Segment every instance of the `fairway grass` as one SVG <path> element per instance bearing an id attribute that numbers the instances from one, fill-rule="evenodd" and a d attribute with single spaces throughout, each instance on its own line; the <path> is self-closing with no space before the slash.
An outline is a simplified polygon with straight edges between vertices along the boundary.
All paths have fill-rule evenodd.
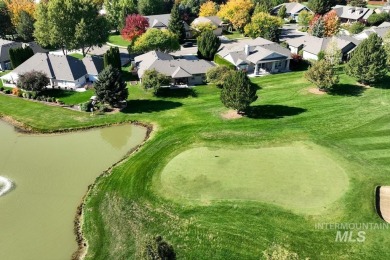
<path id="1" fill-rule="evenodd" d="M 390 230 L 367 230 L 365 243 L 335 243 L 336 229 L 316 229 L 317 223 L 384 223 L 375 210 L 375 187 L 390 184 L 390 91 L 384 83 L 381 87 L 361 88 L 356 85 L 356 80 L 340 73 L 340 82 L 334 90 L 324 95 L 315 95 L 307 92 L 313 85 L 306 80 L 300 71 L 250 79 L 261 88 L 257 92 L 259 99 L 251 105 L 253 115 L 233 120 L 224 120 L 220 115 L 228 110 L 220 102 L 220 90 L 212 85 L 194 87 L 192 96 L 176 95 L 172 97 L 154 97 L 151 91 L 146 91 L 140 86 L 129 86 L 129 106 L 120 113 L 100 115 L 93 115 L 0 95 L 0 114 L 14 118 L 37 130 L 49 132 L 61 129 L 71 129 L 131 121 L 137 121 L 154 125 L 151 137 L 142 148 L 112 170 L 110 174 L 98 178 L 94 187 L 85 200 L 83 231 L 88 243 L 88 251 L 85 259 L 144 259 L 146 247 L 155 236 L 160 235 L 174 247 L 178 259 L 263 259 L 263 252 L 279 246 L 298 254 L 300 259 L 390 259 Z M 348 182 L 343 185 L 338 182 L 330 183 L 321 176 L 316 176 L 319 185 L 324 182 L 323 188 L 333 189 L 333 185 L 343 190 L 318 214 L 306 213 L 266 200 L 224 199 L 201 203 L 193 199 L 185 199 L 182 192 L 173 198 L 175 190 L 168 192 L 160 180 L 162 174 L 175 157 L 194 149 L 206 149 L 211 154 L 219 150 L 223 152 L 259 150 L 262 154 L 254 164 L 263 166 L 244 165 L 239 167 L 264 169 L 266 160 L 280 148 L 299 149 L 292 152 L 308 158 L 320 157 L 318 169 L 325 170 L 327 160 L 338 173 L 340 167 L 348 175 Z M 303 186 L 296 187 L 288 174 L 284 179 L 281 175 L 273 177 L 278 186 L 289 188 L 276 193 L 279 200 L 283 192 L 304 191 Z M 310 168 L 309 160 L 302 160 L 298 168 Z M 242 173 L 237 183 L 250 183 Z M 198 163 L 191 174 L 206 166 Z M 292 169 L 299 163 L 286 159 Z M 290 153 L 288 157 L 299 161 L 298 155 Z M 287 157 L 286 151 L 280 151 L 277 156 Z M 305 145 L 309 150 L 295 146 L 296 143 Z M 276 187 L 268 186 L 264 190 L 274 191 Z M 283 165 L 277 164 L 277 170 L 282 172 Z M 253 161 L 256 156 L 246 155 Z M 309 179 L 304 179 L 305 184 L 311 183 Z M 229 185 L 236 185 L 230 180 Z"/>
<path id="2" fill-rule="evenodd" d="M 172 199 L 185 199 L 208 203 L 211 200 L 255 200 L 278 205 L 297 212 L 304 213 L 318 214 L 330 204 L 342 196 L 348 187 L 348 178 L 343 169 L 331 158 L 327 155 L 323 148 L 313 144 L 295 143 L 290 145 L 275 147 L 252 149 L 219 149 L 203 147 L 190 149 L 178 155 L 170 161 L 161 174 L 162 194 Z"/>

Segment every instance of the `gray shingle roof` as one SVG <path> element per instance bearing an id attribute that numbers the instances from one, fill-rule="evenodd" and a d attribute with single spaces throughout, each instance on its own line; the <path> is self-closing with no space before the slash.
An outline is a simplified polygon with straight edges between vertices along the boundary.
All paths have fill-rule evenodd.
<path id="1" fill-rule="evenodd" d="M 95 56 L 87 56 L 82 59 L 82 61 L 85 67 L 88 74 L 93 75 L 98 75 L 104 68 L 104 63 L 102 58 Z"/>
<path id="2" fill-rule="evenodd" d="M 167 28 L 169 24 L 169 19 L 170 21 L 171 14 L 159 14 L 161 15 L 157 15 L 143 16 L 148 20 L 149 24 L 149 27 L 152 28 L 156 28 L 160 29 L 163 28 Z M 185 30 L 187 31 L 190 29 L 188 24 L 187 23 L 183 21 Z"/>
<path id="3" fill-rule="evenodd" d="M 172 59 L 174 58 L 168 54 L 158 55 L 162 53 L 152 51 L 148 53 L 135 57 L 135 62 L 139 63 L 138 68 L 138 75 L 141 79 L 146 69 L 147 70 L 154 69 L 163 74 L 172 78 L 189 77 L 195 74 L 203 74 L 207 72 L 210 68 L 214 67 L 213 63 L 203 60 Z"/>
<path id="4" fill-rule="evenodd" d="M 261 61 L 278 60 L 291 58 L 291 54 L 290 50 L 283 47 L 278 44 L 260 37 L 255 39 L 251 39 L 241 40 L 238 42 L 222 44 L 220 49 L 217 54 L 224 58 L 229 57 L 229 60 L 232 60 L 236 66 L 241 64 L 250 62 L 253 63 L 257 63 Z M 248 56 L 245 52 L 245 46 L 248 46 L 249 54 Z"/>
<path id="5" fill-rule="evenodd" d="M 100 58 L 94 57 L 93 58 L 89 57 L 84 58 L 82 61 L 76 58 L 70 56 L 58 55 L 43 53 L 37 53 L 12 71 L 13 73 L 20 74 L 35 70 L 44 72 L 49 78 L 53 78 L 58 80 L 73 81 L 78 79 L 86 75 L 88 71 L 93 72 L 95 73 L 90 73 L 91 74 L 96 75 L 95 72 L 101 72 L 102 67 L 102 63 Z"/>
<path id="6" fill-rule="evenodd" d="M 223 23 L 223 22 L 219 17 L 215 16 L 209 16 L 205 17 L 201 16 L 197 18 L 191 23 L 195 25 L 201 23 L 210 23 L 216 26 L 217 27 L 221 26 Z"/>
<path id="7" fill-rule="evenodd" d="M 0 39 L 0 62 L 8 61 L 10 60 L 9 55 L 9 50 L 13 48 L 18 48 L 23 46 L 23 44 L 19 42 L 15 42 L 2 39 Z"/>
<path id="8" fill-rule="evenodd" d="M 294 47 L 299 48 L 303 46 L 303 50 L 312 54 L 316 55 L 321 51 L 325 50 L 329 43 L 332 39 L 332 37 L 325 38 L 319 38 L 314 36 L 308 35 L 305 36 L 291 39 L 290 39 L 286 41 L 290 46 Z M 337 41 L 338 47 L 338 48 L 342 50 L 342 52 L 347 52 L 351 49 L 352 45 L 356 46 L 355 42 L 341 37 L 333 37 Z"/>
<path id="9" fill-rule="evenodd" d="M 286 6 L 286 13 L 291 14 L 296 14 L 303 10 L 307 10 L 311 12 L 312 12 L 310 9 L 303 5 L 299 3 L 294 2 L 292 3 L 287 3 L 281 4 L 273 8 L 271 12 L 272 13 L 274 14 L 278 12 L 280 8 L 284 5 Z"/>
<path id="10" fill-rule="evenodd" d="M 339 5 L 335 5 L 337 6 L 333 7 L 333 10 L 335 10 L 339 18 L 353 20 L 367 19 L 373 12 L 373 10 L 368 8 L 356 7 Z"/>

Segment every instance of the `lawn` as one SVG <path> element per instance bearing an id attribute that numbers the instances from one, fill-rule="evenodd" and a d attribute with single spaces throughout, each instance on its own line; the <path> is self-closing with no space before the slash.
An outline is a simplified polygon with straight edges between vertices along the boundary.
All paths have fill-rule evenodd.
<path id="1" fill-rule="evenodd" d="M 229 39 L 233 39 L 231 40 L 236 39 L 245 38 L 245 36 L 243 36 L 243 34 L 237 31 L 233 31 L 232 33 L 227 33 L 222 36 L 224 36 L 228 38 Z"/>
<path id="2" fill-rule="evenodd" d="M 94 91 L 92 90 L 88 90 L 84 92 L 79 92 L 66 90 L 58 89 L 48 89 L 44 91 L 43 90 L 42 95 L 53 97 L 62 101 L 67 105 L 74 105 L 86 102 L 87 101 L 94 95 Z"/>
<path id="3" fill-rule="evenodd" d="M 110 43 L 114 45 L 120 46 L 123 47 L 127 47 L 130 43 L 130 42 L 124 39 L 123 39 L 121 35 L 110 35 L 108 41 Z"/>
<path id="4" fill-rule="evenodd" d="M 68 55 L 71 56 L 80 60 L 81 60 L 85 57 L 81 54 L 79 53 L 73 53 Z"/>
<path id="5" fill-rule="evenodd" d="M 290 253 L 296 252 L 300 258 L 322 259 L 386 259 L 390 257 L 390 230 L 367 230 L 365 243 L 335 243 L 336 230 L 314 228 L 317 223 L 384 223 L 375 212 L 375 186 L 389 183 L 390 149 L 390 96 L 385 84 L 379 87 L 366 89 L 356 85 L 354 80 L 342 74 L 340 82 L 328 95 L 317 95 L 307 92 L 311 85 L 303 78 L 303 71 L 256 78 L 252 81 L 259 85 L 259 99 L 253 104 L 249 117 L 233 120 L 222 119 L 221 113 L 226 112 L 219 99 L 219 89 L 212 85 L 196 87 L 193 92 L 173 92 L 172 97 L 156 98 L 138 86 L 130 86 L 129 105 L 122 113 L 91 116 L 87 114 L 0 95 L 0 113 L 11 116 L 35 129 L 49 131 L 82 127 L 134 120 L 154 124 L 155 130 L 142 149 L 114 168 L 111 175 L 98 178 L 96 186 L 86 200 L 84 223 L 84 232 L 88 242 L 88 253 L 85 259 L 140 259 L 145 256 L 146 246 L 158 234 L 174 246 L 178 259 L 261 259 L 264 251 L 270 252 L 279 247 Z M 211 180 L 198 186 L 202 192 L 195 194 L 197 184 L 178 180 L 177 170 L 191 181 L 203 172 Z M 217 180 L 229 189 L 212 189 Z M 310 211 L 300 210 L 306 203 L 317 208 Z M 210 197 L 199 202 L 198 198 L 208 193 Z"/>

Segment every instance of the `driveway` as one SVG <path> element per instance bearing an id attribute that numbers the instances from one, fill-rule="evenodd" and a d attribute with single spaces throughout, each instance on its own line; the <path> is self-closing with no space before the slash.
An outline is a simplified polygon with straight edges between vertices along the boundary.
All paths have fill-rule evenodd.
<path id="1" fill-rule="evenodd" d="M 307 33 L 298 31 L 297 28 L 298 28 L 298 24 L 285 24 L 282 28 L 281 32 L 280 41 L 285 41 L 289 39 L 300 37 L 307 35 Z"/>

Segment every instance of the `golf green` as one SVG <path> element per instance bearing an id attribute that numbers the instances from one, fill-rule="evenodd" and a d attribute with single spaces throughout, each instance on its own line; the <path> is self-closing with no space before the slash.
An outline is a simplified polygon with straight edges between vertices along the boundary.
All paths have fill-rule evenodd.
<path id="1" fill-rule="evenodd" d="M 255 200 L 278 205 L 298 212 L 314 214 L 320 212 L 333 202 L 342 196 L 348 187 L 348 178 L 345 172 L 325 149 L 317 145 L 305 143 L 296 143 L 285 146 L 254 149 L 216 149 L 204 147 L 189 149 L 174 157 L 166 166 L 161 174 L 161 190 L 164 196 L 175 200 L 180 199 L 203 202 L 208 202 L 216 200 Z"/>

